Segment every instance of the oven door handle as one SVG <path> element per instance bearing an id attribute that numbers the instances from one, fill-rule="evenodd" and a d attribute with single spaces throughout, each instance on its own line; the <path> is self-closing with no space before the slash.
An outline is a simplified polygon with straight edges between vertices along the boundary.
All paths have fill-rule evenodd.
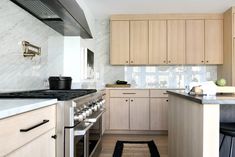
<path id="1" fill-rule="evenodd" d="M 85 121 L 87 122 L 94 123 L 103 115 L 106 110 L 104 109 L 99 111 L 101 112 L 97 114 L 99 115 L 97 115 L 94 117 L 87 117 Z"/>
<path id="2" fill-rule="evenodd" d="M 88 122 L 84 122 L 84 124 L 86 127 L 81 129 L 81 128 L 76 129 L 75 127 L 74 131 L 74 136 L 82 136 L 86 134 L 89 129 L 93 126 L 93 123 Z"/>

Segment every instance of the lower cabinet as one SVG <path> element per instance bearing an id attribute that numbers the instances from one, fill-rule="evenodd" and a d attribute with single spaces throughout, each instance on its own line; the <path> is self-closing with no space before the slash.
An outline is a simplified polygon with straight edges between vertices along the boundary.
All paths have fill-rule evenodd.
<path id="1" fill-rule="evenodd" d="M 129 98 L 110 98 L 110 129 L 113 130 L 129 130 Z"/>
<path id="2" fill-rule="evenodd" d="M 168 130 L 168 99 L 166 98 L 151 98 L 150 101 L 150 130 Z"/>
<path id="3" fill-rule="evenodd" d="M 110 129 L 113 130 L 149 130 L 149 98 L 110 98 Z"/>
<path id="4" fill-rule="evenodd" d="M 52 106 L 45 107 L 31 111 L 27 112 L 0 120 L 0 156 L 9 157 L 56 157 L 55 153 L 56 151 L 55 143 L 55 139 L 51 137 L 55 135 L 56 109 L 56 105 L 50 105 Z"/>
<path id="5" fill-rule="evenodd" d="M 8 157 L 43 157 L 56 157 L 55 154 L 55 139 L 54 139 L 50 136 L 53 136 L 55 133 L 55 129 L 52 129 L 52 130 L 38 137 L 32 141 L 28 143 L 20 148 L 14 151 L 5 157 Z"/>
<path id="6" fill-rule="evenodd" d="M 149 130 L 149 98 L 130 98 L 130 130 Z"/>
<path id="7" fill-rule="evenodd" d="M 130 89 L 120 90 L 116 89 L 112 89 L 107 91 L 108 95 L 108 100 L 106 106 L 108 112 L 106 117 L 107 125 L 106 129 L 112 132 L 113 131 L 147 131 L 151 130 L 152 131 L 164 131 L 168 130 L 168 95 L 166 90 L 157 90 L 153 89 L 149 90 L 147 89 L 141 90 L 136 89 L 134 90 Z"/>

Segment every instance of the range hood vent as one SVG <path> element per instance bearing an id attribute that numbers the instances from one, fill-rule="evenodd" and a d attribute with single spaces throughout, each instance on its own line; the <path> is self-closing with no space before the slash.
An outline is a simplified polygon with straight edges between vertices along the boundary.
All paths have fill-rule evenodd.
<path id="1" fill-rule="evenodd" d="M 85 15 L 83 11 L 75 0 L 10 0 L 43 22 L 48 25 L 55 30 L 65 36 L 80 36 L 83 38 L 92 38 L 91 32 L 88 25 Z"/>

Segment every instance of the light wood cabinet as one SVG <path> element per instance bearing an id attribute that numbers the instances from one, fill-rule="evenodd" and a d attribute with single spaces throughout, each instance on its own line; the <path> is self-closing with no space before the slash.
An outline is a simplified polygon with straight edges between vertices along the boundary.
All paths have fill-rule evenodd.
<path id="1" fill-rule="evenodd" d="M 55 133 L 55 129 L 53 129 L 49 131 L 33 140 L 32 142 L 28 143 L 22 147 L 11 153 L 6 156 L 7 157 L 43 157 L 56 157 L 55 152 L 55 139 L 51 138 Z"/>
<path id="2" fill-rule="evenodd" d="M 128 89 L 118 90 L 112 89 L 114 90 L 110 90 L 110 97 L 119 97 L 128 98 L 133 97 L 131 98 L 140 97 L 140 98 L 143 97 L 141 98 L 145 97 L 149 97 L 149 90 L 146 90 L 142 89 L 144 90 L 132 89 Z"/>
<path id="3" fill-rule="evenodd" d="M 144 65 L 148 64 L 148 21 L 130 21 L 130 64 L 140 65 Z"/>
<path id="4" fill-rule="evenodd" d="M 235 37 L 235 14 L 233 14 L 233 37 Z"/>
<path id="5" fill-rule="evenodd" d="M 185 64 L 185 20 L 168 20 L 167 22 L 168 38 L 167 36 L 168 42 L 168 64 Z"/>
<path id="6" fill-rule="evenodd" d="M 204 20 L 187 20 L 186 23 L 186 64 L 204 64 L 204 56 L 205 50 L 204 52 L 205 47 L 204 45 L 205 41 L 204 40 L 205 36 L 204 25 Z"/>
<path id="7" fill-rule="evenodd" d="M 150 20 L 149 23 L 149 64 L 167 64 L 167 24 L 166 20 Z"/>
<path id="8" fill-rule="evenodd" d="M 223 35 L 223 65 L 218 66 L 218 70 L 217 72 L 218 78 L 225 78 L 228 86 L 235 86 L 235 69 L 234 71 L 235 63 L 235 53 L 234 48 L 235 50 L 235 45 L 233 42 L 233 33 L 235 30 L 235 25 L 233 20 L 234 20 L 235 7 L 232 7 L 223 14 L 223 26 L 224 30 Z"/>
<path id="9" fill-rule="evenodd" d="M 130 130 L 149 130 L 149 98 L 130 98 Z"/>
<path id="10" fill-rule="evenodd" d="M 129 21 L 111 21 L 111 35 L 110 44 L 111 50 L 110 59 L 110 63 L 114 65 L 122 65 L 129 64 L 129 32 Z"/>
<path id="11" fill-rule="evenodd" d="M 110 48 L 111 46 L 110 63 L 113 65 L 163 65 L 168 64 L 172 65 L 185 64 L 223 64 L 223 44 L 227 44 L 223 40 L 223 24 L 224 18 L 222 14 L 178 14 L 160 15 L 156 14 L 157 15 L 113 15 L 111 18 L 111 31 Z M 230 25 L 235 22 L 235 15 L 231 13 L 230 21 L 232 21 Z M 232 32 L 235 36 L 235 27 Z"/>
<path id="12" fill-rule="evenodd" d="M 107 89 L 106 114 L 106 122 L 108 122 L 106 132 L 117 133 L 141 132 L 153 130 L 151 131 L 165 131 L 167 130 L 168 98 L 168 94 L 166 90 L 132 89 Z"/>
<path id="13" fill-rule="evenodd" d="M 54 128 L 55 128 L 56 112 L 55 105 L 51 105 L 53 106 L 46 107 L 28 112 L 24 113 L 4 119 L 0 120 L 0 131 L 1 129 L 0 138 L 0 156 L 4 156 L 9 153 L 24 146 L 27 143 L 29 143 L 43 134 Z M 19 131 L 22 129 L 27 129 L 33 126 L 37 126 L 38 124 L 42 124 L 41 125 L 30 130 L 25 132 Z M 46 142 L 50 141 L 51 137 L 49 139 L 44 142 Z M 28 156 L 33 156 L 32 154 L 28 154 Z M 55 148 L 51 150 L 51 151 L 55 151 Z M 8 141 L 8 143 L 7 144 L 4 142 Z"/>
<path id="14" fill-rule="evenodd" d="M 150 101 L 150 130 L 168 130 L 168 98 L 151 98 Z"/>
<path id="15" fill-rule="evenodd" d="M 110 110 L 110 129 L 113 130 L 129 130 L 129 98 L 110 98 L 110 102 L 109 106 Z"/>
<path id="16" fill-rule="evenodd" d="M 205 20 L 205 60 L 206 64 L 223 64 L 223 20 Z"/>

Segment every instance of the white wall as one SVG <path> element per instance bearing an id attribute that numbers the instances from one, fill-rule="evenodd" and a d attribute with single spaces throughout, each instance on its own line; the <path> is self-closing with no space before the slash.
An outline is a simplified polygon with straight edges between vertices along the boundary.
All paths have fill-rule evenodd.
<path id="1" fill-rule="evenodd" d="M 23 90 L 40 89 L 45 88 L 44 84 L 44 80 L 48 78 L 49 75 L 57 75 L 63 73 L 60 63 L 63 57 L 63 37 L 59 34 L 25 11 L 8 0 L 1 0 L 0 3 L 0 45 L 0 74 L 1 78 L 0 85 L 0 91 L 8 91 Z M 30 58 L 24 58 L 23 56 L 21 42 L 24 40 L 28 41 L 42 48 L 42 55 L 35 58 L 31 60 Z"/>

